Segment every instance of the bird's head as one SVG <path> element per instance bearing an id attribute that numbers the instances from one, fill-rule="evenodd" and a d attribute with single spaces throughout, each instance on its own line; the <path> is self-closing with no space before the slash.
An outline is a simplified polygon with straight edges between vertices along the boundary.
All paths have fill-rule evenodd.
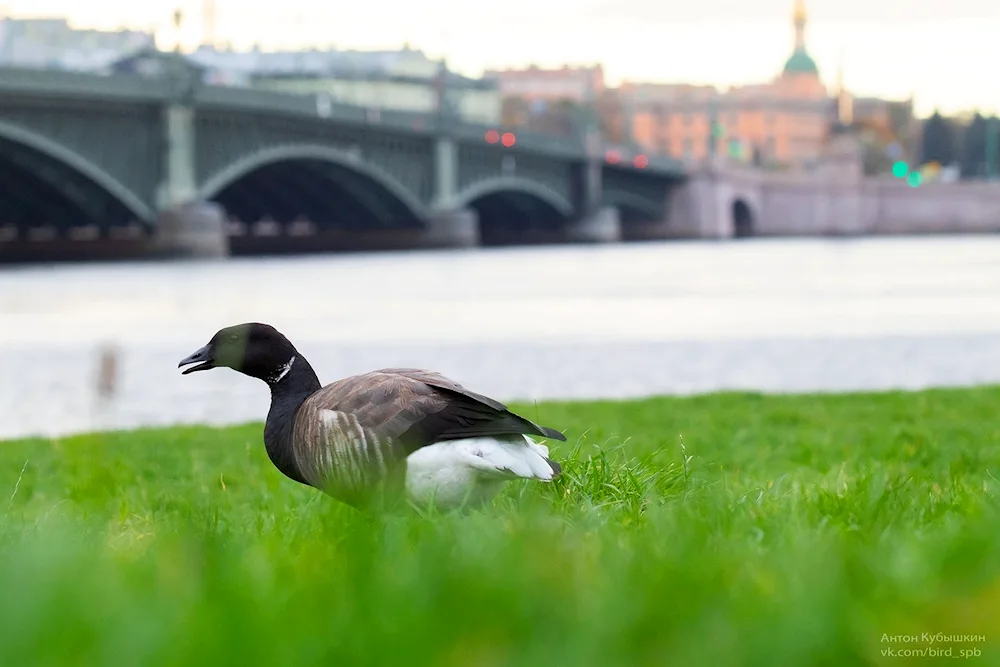
<path id="1" fill-rule="evenodd" d="M 222 367 L 230 368 L 246 375 L 260 379 L 270 384 L 279 381 L 292 365 L 297 352 L 287 338 L 270 325 L 258 323 L 243 323 L 218 330 L 207 344 L 179 362 L 178 368 L 188 366 L 181 374 L 187 374 Z"/>

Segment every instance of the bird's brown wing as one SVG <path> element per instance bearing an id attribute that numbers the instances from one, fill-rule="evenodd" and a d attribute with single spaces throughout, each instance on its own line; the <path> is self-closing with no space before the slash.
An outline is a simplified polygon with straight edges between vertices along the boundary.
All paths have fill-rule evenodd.
<path id="1" fill-rule="evenodd" d="M 467 438 L 523 434 L 565 440 L 560 432 L 536 424 L 511 412 L 502 403 L 468 390 L 438 373 L 424 370 L 400 368 L 379 370 L 342 379 L 323 387 L 308 398 L 296 413 L 294 447 L 297 463 L 311 484 L 362 490 L 393 471 L 396 463 L 417 449 L 437 442 Z"/>
<path id="2" fill-rule="evenodd" d="M 441 407 L 436 411 L 427 413 L 423 419 L 414 424 L 432 442 L 473 437 L 523 434 L 566 441 L 565 435 L 556 430 L 538 425 L 512 412 L 500 402 L 472 391 L 436 372 L 417 369 L 398 368 L 375 371 L 398 379 L 402 382 L 418 387 L 422 386 L 431 388 L 430 395 L 435 397 L 434 407 Z"/>
<path id="3" fill-rule="evenodd" d="M 553 429 L 540 426 L 512 412 L 502 403 L 467 389 L 436 372 L 406 368 L 390 368 L 345 378 L 324 387 L 311 396 L 303 407 L 327 409 L 355 415 L 359 423 L 378 437 L 397 441 L 409 452 L 435 442 L 474 437 L 522 434 L 564 440 L 566 436 Z"/>

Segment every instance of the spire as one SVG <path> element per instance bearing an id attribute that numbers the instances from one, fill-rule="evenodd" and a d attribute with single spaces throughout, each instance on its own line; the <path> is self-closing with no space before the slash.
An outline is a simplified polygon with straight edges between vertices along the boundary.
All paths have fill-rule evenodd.
<path id="1" fill-rule="evenodd" d="M 793 16 L 793 23 L 795 31 L 795 49 L 798 51 L 805 51 L 805 37 L 804 33 L 807 20 L 807 12 L 805 4 L 805 0 L 795 0 Z"/>
<path id="2" fill-rule="evenodd" d="M 215 0 L 202 0 L 202 44 L 212 47 L 216 46 L 216 28 L 217 10 Z"/>
<path id="3" fill-rule="evenodd" d="M 853 100 L 844 83 L 844 74 L 843 53 L 841 53 L 840 62 L 838 67 L 837 84 L 837 115 L 839 124 L 845 127 L 850 126 L 853 122 Z"/>
<path id="4" fill-rule="evenodd" d="M 795 43 L 793 53 L 786 63 L 784 70 L 784 75 L 806 75 L 818 78 L 818 69 L 814 60 L 808 54 L 805 43 L 805 30 L 807 19 L 807 13 L 804 0 L 795 0 L 793 8 L 793 21 L 795 32 Z"/>

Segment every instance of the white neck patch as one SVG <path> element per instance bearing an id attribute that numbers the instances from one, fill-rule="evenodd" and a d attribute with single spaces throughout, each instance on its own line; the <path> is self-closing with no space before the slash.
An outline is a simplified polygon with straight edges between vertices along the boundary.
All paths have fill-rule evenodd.
<path id="1" fill-rule="evenodd" d="M 290 370 L 296 359 L 296 356 L 292 356 L 286 364 L 284 364 L 276 375 L 272 377 L 271 382 L 275 384 L 279 382 L 287 375 Z"/>

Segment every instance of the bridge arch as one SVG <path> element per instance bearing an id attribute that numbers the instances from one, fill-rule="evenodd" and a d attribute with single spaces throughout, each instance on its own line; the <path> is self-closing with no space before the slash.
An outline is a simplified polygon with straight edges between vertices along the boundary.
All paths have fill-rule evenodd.
<path id="1" fill-rule="evenodd" d="M 569 218 L 573 213 L 573 207 L 569 200 L 547 186 L 530 180 L 518 177 L 496 177 L 478 181 L 464 188 L 457 196 L 457 202 L 460 207 L 471 206 L 477 200 L 487 197 L 512 193 L 519 193 L 536 198 L 564 216 Z"/>
<path id="2" fill-rule="evenodd" d="M 666 219 L 664 202 L 658 203 L 632 193 L 615 190 L 604 192 L 602 199 L 602 203 L 607 206 L 613 206 L 619 209 L 620 219 L 626 224 L 632 222 L 640 223 L 649 222 L 658 222 Z"/>
<path id="3" fill-rule="evenodd" d="M 267 217 L 283 223 L 305 218 L 318 225 L 348 228 L 387 228 L 423 226 L 430 214 L 419 198 L 390 174 L 354 155 L 332 147 L 310 144 L 286 144 L 256 151 L 224 167 L 208 177 L 199 189 L 200 199 L 219 202 L 230 215 L 247 224 Z"/>
<path id="4" fill-rule="evenodd" d="M 467 186 L 456 197 L 457 206 L 475 210 L 478 214 L 481 238 L 484 245 L 524 242 L 536 237 L 542 239 L 558 233 L 572 220 L 574 209 L 570 201 L 549 187 L 527 179 L 516 177 L 497 177 L 482 180 Z"/>
<path id="5" fill-rule="evenodd" d="M 99 166 L 59 143 L 20 126 L 0 120 L 0 202 L 3 206 L 1 223 L 57 225 L 68 227 L 86 225 L 98 227 L 124 226 L 134 221 L 151 227 L 155 216 L 153 210 L 132 190 Z M 23 221 L 12 218 L 27 217 Z"/>

